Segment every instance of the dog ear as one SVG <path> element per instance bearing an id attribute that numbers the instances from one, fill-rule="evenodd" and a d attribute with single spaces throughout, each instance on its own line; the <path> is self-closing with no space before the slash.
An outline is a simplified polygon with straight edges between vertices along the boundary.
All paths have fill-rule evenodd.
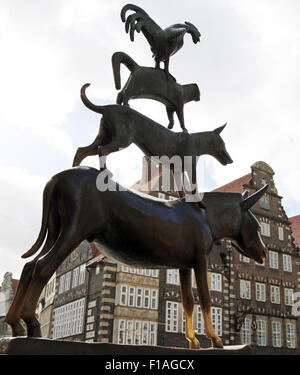
<path id="1" fill-rule="evenodd" d="M 215 133 L 220 134 L 223 130 L 227 124 L 226 122 L 223 126 L 219 127 L 214 130 Z"/>

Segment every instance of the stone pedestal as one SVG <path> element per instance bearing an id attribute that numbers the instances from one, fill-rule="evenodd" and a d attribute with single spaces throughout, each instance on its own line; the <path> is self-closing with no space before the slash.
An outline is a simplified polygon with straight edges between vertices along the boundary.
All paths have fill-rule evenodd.
<path id="1" fill-rule="evenodd" d="M 165 355 L 177 356 L 204 355 L 247 355 L 252 354 L 252 350 L 250 346 L 246 345 L 234 346 L 227 346 L 222 349 L 216 349 L 212 348 L 196 350 L 154 346 L 145 346 L 123 345 L 104 343 L 90 343 L 71 341 L 55 340 L 40 338 L 17 337 L 13 338 L 0 338 L 0 354 L 13 355 L 83 355 L 118 356 L 125 355 L 129 356 L 146 355 L 156 356 Z"/>

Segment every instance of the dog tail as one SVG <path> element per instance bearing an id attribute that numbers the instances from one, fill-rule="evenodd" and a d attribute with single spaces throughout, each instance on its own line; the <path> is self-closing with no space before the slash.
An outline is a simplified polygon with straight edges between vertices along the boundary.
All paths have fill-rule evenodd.
<path id="1" fill-rule="evenodd" d="M 101 106 L 93 104 L 87 97 L 85 93 L 86 89 L 86 88 L 90 86 L 90 83 L 87 83 L 83 85 L 80 92 L 82 102 L 83 102 L 86 107 L 93 111 L 97 113 L 103 114 L 105 110 L 106 106 Z"/>
<path id="2" fill-rule="evenodd" d="M 115 52 L 112 56 L 112 65 L 114 78 L 115 84 L 116 89 L 119 90 L 121 87 L 120 68 L 120 64 L 123 64 L 132 72 L 138 65 L 130 56 L 123 52 Z"/>

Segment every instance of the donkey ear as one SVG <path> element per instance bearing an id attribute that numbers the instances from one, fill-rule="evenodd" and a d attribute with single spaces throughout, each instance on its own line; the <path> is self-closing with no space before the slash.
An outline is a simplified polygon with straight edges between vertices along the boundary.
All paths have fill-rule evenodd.
<path id="1" fill-rule="evenodd" d="M 269 186 L 267 183 L 266 185 L 256 192 L 250 196 L 249 196 L 244 200 L 240 203 L 242 210 L 246 211 L 247 210 L 251 208 L 263 195 L 265 193 Z"/>
<path id="2" fill-rule="evenodd" d="M 219 127 L 214 130 L 215 133 L 220 134 L 223 130 L 227 124 L 226 122 L 223 126 Z"/>

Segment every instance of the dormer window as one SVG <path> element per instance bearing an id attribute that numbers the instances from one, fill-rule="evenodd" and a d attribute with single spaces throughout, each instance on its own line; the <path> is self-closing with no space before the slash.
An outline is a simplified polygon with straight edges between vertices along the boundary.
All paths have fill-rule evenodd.
<path id="1" fill-rule="evenodd" d="M 270 207 L 269 202 L 269 197 L 265 195 L 266 196 L 263 196 L 260 200 L 260 207 L 265 209 L 269 210 Z"/>

